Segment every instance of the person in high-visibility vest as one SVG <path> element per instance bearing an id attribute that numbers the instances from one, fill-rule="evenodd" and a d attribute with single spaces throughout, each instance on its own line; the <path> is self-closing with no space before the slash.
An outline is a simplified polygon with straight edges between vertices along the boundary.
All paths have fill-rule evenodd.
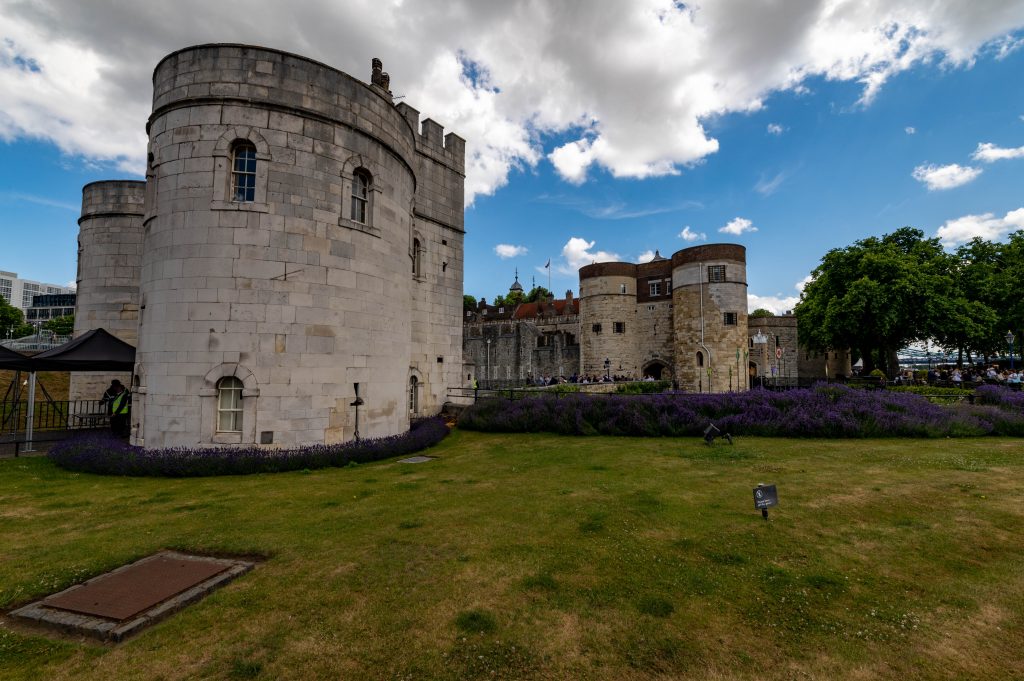
<path id="1" fill-rule="evenodd" d="M 122 385 L 118 384 L 118 389 L 111 402 L 111 409 L 110 422 L 112 434 L 118 437 L 127 437 L 130 433 L 129 422 L 130 424 L 131 393 Z"/>

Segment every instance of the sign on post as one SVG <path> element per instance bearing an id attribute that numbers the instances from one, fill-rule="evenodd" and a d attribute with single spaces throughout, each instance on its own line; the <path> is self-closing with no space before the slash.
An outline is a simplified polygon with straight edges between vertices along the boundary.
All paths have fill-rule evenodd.
<path id="1" fill-rule="evenodd" d="M 756 488 L 753 489 L 753 493 L 755 508 L 761 510 L 764 519 L 768 520 L 768 508 L 778 505 L 778 498 L 776 486 L 759 484 Z"/>

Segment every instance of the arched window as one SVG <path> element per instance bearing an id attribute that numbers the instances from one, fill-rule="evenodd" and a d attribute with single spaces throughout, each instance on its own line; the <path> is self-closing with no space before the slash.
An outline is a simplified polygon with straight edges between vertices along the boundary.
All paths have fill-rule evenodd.
<path id="1" fill-rule="evenodd" d="M 255 145 L 246 140 L 239 140 L 234 143 L 232 150 L 231 201 L 238 203 L 251 203 L 255 201 L 256 184 L 257 152 Z"/>
<path id="2" fill-rule="evenodd" d="M 704 357 L 702 352 L 698 351 L 696 354 L 697 366 L 699 367 L 703 367 L 704 365 Z"/>
<path id="3" fill-rule="evenodd" d="M 217 393 L 218 397 L 217 408 L 217 432 L 242 432 L 242 395 L 243 385 L 242 381 L 232 375 L 219 380 L 217 384 Z"/>
<path id="4" fill-rule="evenodd" d="M 369 219 L 370 213 L 369 208 L 371 177 L 365 169 L 359 168 L 353 173 L 352 188 L 351 220 L 361 224 L 371 224 Z"/>
<path id="5" fill-rule="evenodd" d="M 418 411 L 418 390 L 419 384 L 417 376 L 411 376 L 409 384 L 409 414 L 416 414 Z"/>
<path id="6" fill-rule="evenodd" d="M 422 267 L 421 258 L 422 248 L 419 239 L 414 239 L 413 242 L 412 265 L 412 275 L 417 278 L 422 275 Z"/>

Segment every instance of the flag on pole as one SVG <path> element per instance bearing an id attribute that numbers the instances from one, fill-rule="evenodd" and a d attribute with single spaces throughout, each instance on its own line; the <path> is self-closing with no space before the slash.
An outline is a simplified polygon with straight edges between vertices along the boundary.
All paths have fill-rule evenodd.
<path id="1" fill-rule="evenodd" d="M 546 268 L 546 269 L 550 267 L 551 262 L 549 258 L 548 260 L 544 267 Z"/>

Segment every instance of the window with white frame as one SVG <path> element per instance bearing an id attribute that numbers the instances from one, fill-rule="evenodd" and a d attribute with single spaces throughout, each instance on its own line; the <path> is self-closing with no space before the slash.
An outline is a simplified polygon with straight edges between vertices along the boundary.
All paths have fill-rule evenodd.
<path id="1" fill-rule="evenodd" d="M 422 276 L 422 247 L 419 239 L 413 239 L 412 266 L 412 273 L 415 279 Z"/>
<path id="2" fill-rule="evenodd" d="M 257 151 L 255 145 L 245 140 L 239 140 L 234 143 L 232 150 L 231 196 L 234 203 L 251 203 L 255 201 L 257 160 Z"/>
<path id="3" fill-rule="evenodd" d="M 661 296 L 661 282 L 652 282 L 649 284 L 650 296 Z"/>
<path id="4" fill-rule="evenodd" d="M 361 167 L 353 172 L 352 189 L 351 214 L 351 220 L 361 224 L 370 224 L 370 213 L 369 208 L 371 180 L 370 173 Z"/>
<path id="5" fill-rule="evenodd" d="M 243 382 L 236 377 L 228 376 L 219 380 L 217 384 L 217 432 L 242 432 L 242 399 Z"/>
<path id="6" fill-rule="evenodd" d="M 408 402 L 410 414 L 416 414 L 418 411 L 418 394 L 419 382 L 417 376 L 411 376 L 409 383 L 409 398 Z"/>
<path id="7" fill-rule="evenodd" d="M 625 284 L 620 284 L 620 294 L 626 294 L 627 292 L 627 288 Z"/>

